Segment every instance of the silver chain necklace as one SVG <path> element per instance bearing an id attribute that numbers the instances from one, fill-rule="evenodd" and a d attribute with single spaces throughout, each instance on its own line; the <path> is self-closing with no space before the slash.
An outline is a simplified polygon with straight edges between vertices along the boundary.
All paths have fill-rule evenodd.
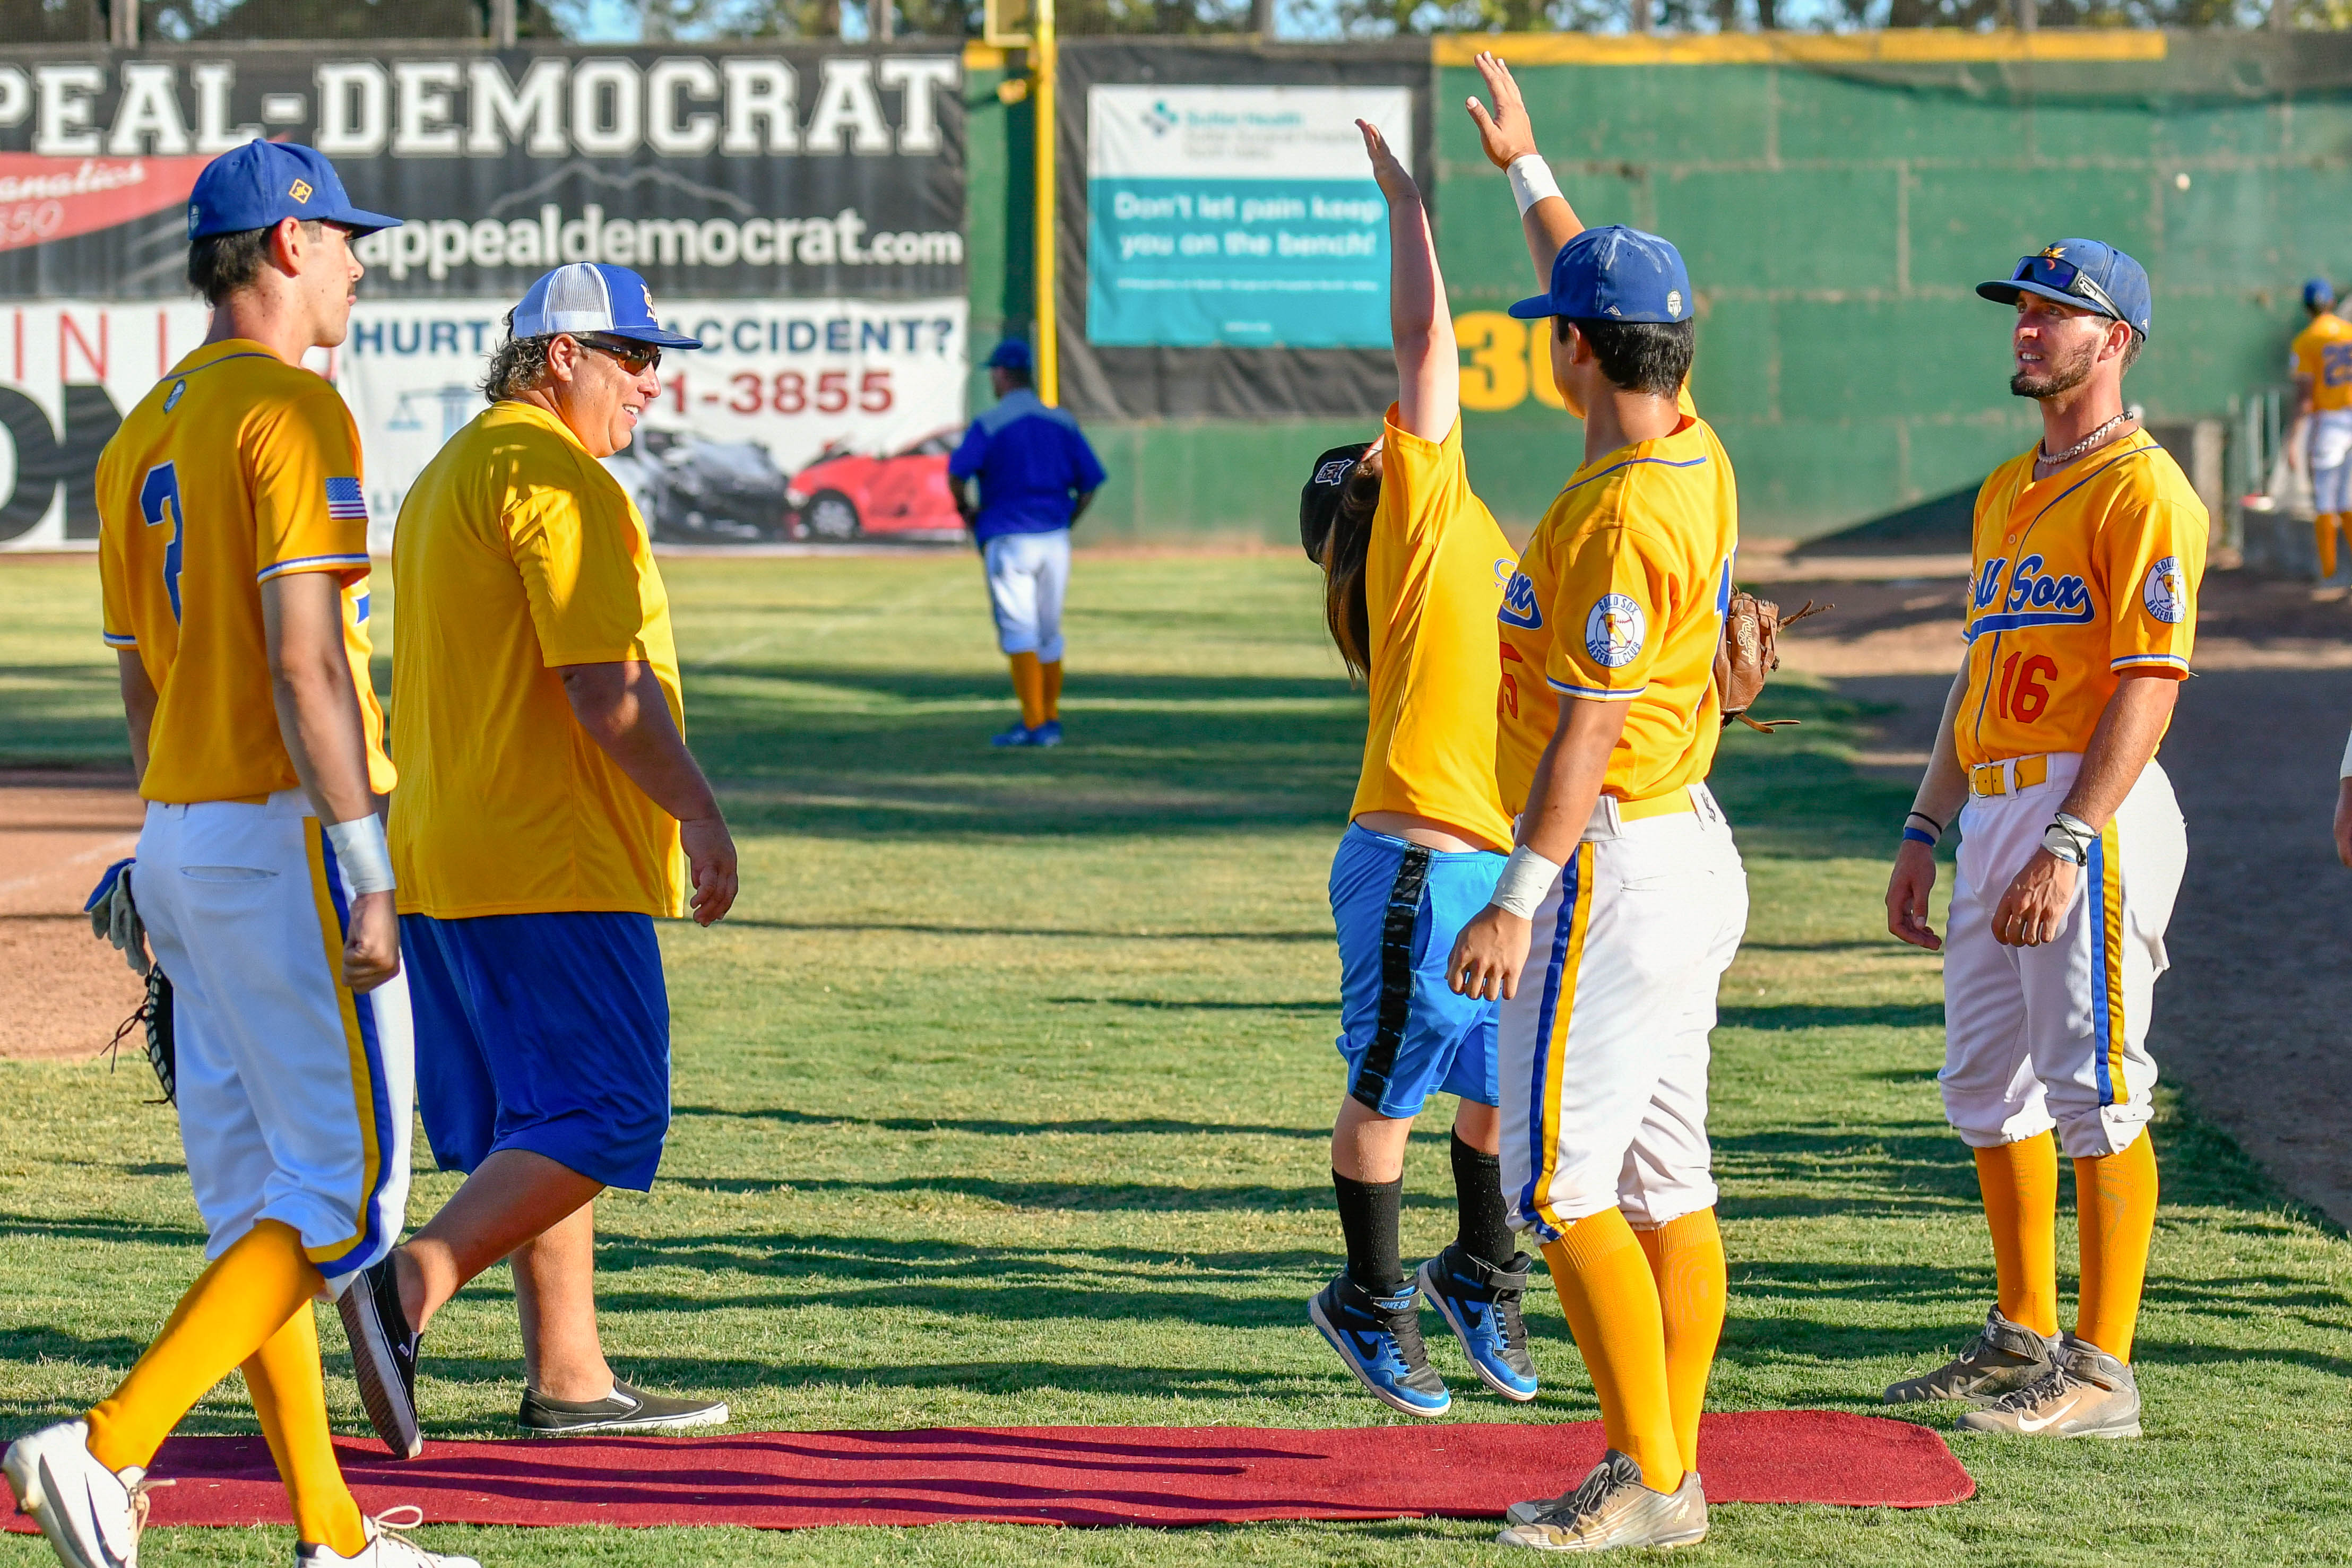
<path id="1" fill-rule="evenodd" d="M 2053 455 L 2037 450 L 2038 462 L 2043 466 L 2053 468 L 2064 465 L 2099 444 L 2115 427 L 2127 421 L 2131 416 L 2127 411 L 2119 413 L 2101 424 L 2075 444 L 2061 453 Z"/>

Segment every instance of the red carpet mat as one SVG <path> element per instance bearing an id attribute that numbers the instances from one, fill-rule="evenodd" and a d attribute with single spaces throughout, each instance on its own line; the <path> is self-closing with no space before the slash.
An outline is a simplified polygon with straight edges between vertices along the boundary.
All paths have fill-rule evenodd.
<path id="1" fill-rule="evenodd" d="M 1353 1429 L 1073 1427 L 743 1434 L 691 1437 L 429 1443 L 420 1459 L 395 1463 L 375 1444 L 338 1443 L 346 1474 L 365 1512 L 415 1503 L 430 1522 L 509 1525 L 736 1525 L 767 1529 L 972 1521 L 1044 1524 L 1185 1526 L 1254 1521 L 1499 1516 L 1511 1501 L 1566 1492 L 1603 1454 L 1599 1423 L 1563 1425 L 1434 1425 Z M 1704 1418 L 1702 1460 L 1709 1500 L 1924 1508 L 1969 1499 L 1974 1483 L 1935 1432 L 1907 1423 L 1829 1412 L 1731 1413 Z M 263 1441 L 257 1437 L 176 1437 L 165 1445 L 152 1472 L 176 1483 L 152 1493 L 157 1526 L 286 1523 L 286 1500 Z"/>

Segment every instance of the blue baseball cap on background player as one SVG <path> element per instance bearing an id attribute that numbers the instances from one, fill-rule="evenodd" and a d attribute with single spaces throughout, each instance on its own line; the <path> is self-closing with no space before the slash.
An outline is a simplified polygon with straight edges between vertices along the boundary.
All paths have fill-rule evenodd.
<path id="1" fill-rule="evenodd" d="M 2130 325 L 2146 337 L 2151 328 L 2152 295 L 2148 277 L 2138 262 L 2119 249 L 2094 240 L 2069 237 L 2053 243 L 2036 255 L 2021 258 L 2011 278 L 1980 283 L 1976 289 L 1980 298 L 2012 305 L 2021 294 L 2029 293 L 2063 304 L 2087 308 Z"/>
<path id="2" fill-rule="evenodd" d="M 2303 285 L 2302 298 L 2305 308 L 2334 305 L 2337 297 L 2329 281 L 2324 277 L 2312 277 Z"/>
<path id="3" fill-rule="evenodd" d="M 1675 246 L 1660 236 L 1621 225 L 1585 229 L 1560 249 L 1554 261 L 1548 293 L 1513 303 L 1507 313 L 1521 319 L 1558 317 L 1642 322 L 1675 323 L 1689 319 L 1694 308 L 1693 295 L 1683 258 Z"/>
<path id="4" fill-rule="evenodd" d="M 518 340 L 556 334 L 594 333 L 662 347 L 698 350 L 705 346 L 700 340 L 667 329 L 658 323 L 648 287 L 641 276 L 629 268 L 609 264 L 574 263 L 554 268 L 535 280 L 511 315 L 511 333 Z"/>
<path id="5" fill-rule="evenodd" d="M 1008 339 L 999 342 L 985 362 L 985 368 L 1029 371 L 1033 366 L 1031 350 L 1025 340 Z"/>
<path id="6" fill-rule="evenodd" d="M 330 160 L 310 147 L 256 140 L 215 158 L 200 172 L 190 196 L 188 237 L 191 242 L 215 235 L 268 228 L 286 218 L 337 223 L 364 234 L 402 225 L 399 218 L 355 208 Z"/>

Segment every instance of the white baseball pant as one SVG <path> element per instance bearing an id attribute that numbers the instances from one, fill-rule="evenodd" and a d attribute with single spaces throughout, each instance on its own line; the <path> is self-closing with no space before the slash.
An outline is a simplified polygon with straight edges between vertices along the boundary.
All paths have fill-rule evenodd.
<path id="1" fill-rule="evenodd" d="M 2045 781 L 1995 796 L 1970 796 L 1958 819 L 1962 833 L 1944 952 L 1948 1051 L 1939 1080 L 1948 1120 L 1970 1147 L 2000 1146 L 2056 1128 L 2062 1151 L 2070 1158 L 2101 1157 L 2127 1148 L 2149 1119 L 2158 1070 L 2146 1045 L 2155 981 L 2168 965 L 2163 939 L 2186 863 L 2185 828 L 2169 780 L 2151 760 L 2079 872 L 2064 924 L 2056 940 L 2032 948 L 2001 946 L 1990 924 L 2008 886 L 2035 851 L 2081 767 L 2079 754 L 2051 754 Z M 2003 777 L 2014 782 L 2013 759 Z"/>
<path id="2" fill-rule="evenodd" d="M 1034 652 L 1043 663 L 1057 663 L 1065 656 L 1061 620 L 1071 560 L 1070 530 L 1064 528 L 1046 532 L 1001 535 L 986 542 L 983 557 L 1001 651 L 1007 656 Z"/>
<path id="3" fill-rule="evenodd" d="M 178 1111 L 189 1174 L 214 1260 L 265 1218 L 292 1228 L 333 1291 L 391 1249 L 404 1222 L 414 1099 L 413 1039 L 404 974 L 358 996 L 340 980 L 345 899 L 333 852 L 302 791 L 288 789 L 261 803 L 149 804 L 132 873 L 132 894 L 155 956 L 173 985 Z"/>
<path id="4" fill-rule="evenodd" d="M 2307 423 L 2307 456 L 2314 486 L 2314 509 L 2317 515 L 2341 515 L 2352 502 L 2352 410 L 2315 413 Z"/>
<path id="5" fill-rule="evenodd" d="M 1514 1226 L 1550 1241 L 1573 1221 L 1616 1206 L 1637 1229 L 1654 1228 L 1716 1204 L 1706 1124 L 1708 1064 L 1718 984 L 1743 936 L 1748 905 L 1744 870 L 1724 814 L 1705 785 L 1692 785 L 1693 810 L 1624 822 L 1605 796 L 1575 853 L 1535 915 L 1529 958 L 1516 997 L 1502 1002 L 1498 1032 L 1502 1179 Z"/>

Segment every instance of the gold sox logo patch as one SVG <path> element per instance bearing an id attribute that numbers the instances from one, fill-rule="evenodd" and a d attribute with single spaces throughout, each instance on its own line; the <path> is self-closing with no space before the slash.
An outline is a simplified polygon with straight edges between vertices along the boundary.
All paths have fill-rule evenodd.
<path id="1" fill-rule="evenodd" d="M 1609 593 L 1596 601 L 1589 613 L 1584 633 L 1587 652 L 1595 663 L 1605 668 L 1617 669 L 1631 664 L 1641 653 L 1646 632 L 1646 618 L 1640 605 L 1624 593 Z"/>
<path id="2" fill-rule="evenodd" d="M 307 204 L 313 193 L 313 187 L 306 181 L 297 178 L 289 188 L 289 193 L 297 203 Z"/>
<path id="3" fill-rule="evenodd" d="M 2151 565 L 2144 581 L 2142 597 L 2145 609 L 2153 619 L 2167 624 L 2178 624 L 2185 618 L 2186 606 L 2178 558 L 2167 557 Z"/>

